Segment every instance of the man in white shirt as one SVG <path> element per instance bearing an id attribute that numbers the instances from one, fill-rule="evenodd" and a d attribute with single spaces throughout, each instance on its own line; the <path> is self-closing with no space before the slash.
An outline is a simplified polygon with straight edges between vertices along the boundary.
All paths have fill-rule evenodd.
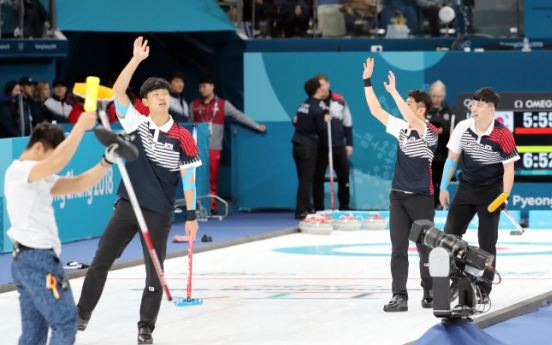
<path id="1" fill-rule="evenodd" d="M 364 67 L 363 79 L 366 99 L 371 113 L 377 119 L 386 127 L 386 132 L 398 139 L 397 156 L 390 194 L 390 238 L 392 245 L 391 265 L 393 298 L 383 309 L 387 312 L 399 312 L 408 311 L 408 299 L 407 282 L 409 270 L 408 252 L 409 244 L 408 239 L 413 222 L 419 219 L 434 220 L 434 207 L 431 163 L 437 146 L 438 138 L 438 129 L 425 119 L 426 112 L 431 108 L 431 99 L 428 94 L 420 90 L 412 90 L 408 92 L 408 99 L 404 100 L 396 89 L 394 74 L 390 71 L 388 75 L 389 83 L 384 83 L 385 89 L 389 92 L 396 104 L 404 120 L 391 115 L 382 108 L 372 86 L 371 79 L 374 68 L 374 58 L 368 58 Z M 430 248 L 424 245 L 418 244 L 417 248 L 420 258 L 419 265 L 423 295 L 421 303 L 423 308 L 433 308 L 433 297 L 432 292 L 433 282 L 429 272 L 429 256 Z"/>
<path id="2" fill-rule="evenodd" d="M 479 303 L 488 304 L 496 267 L 496 247 L 500 217 L 500 212 L 489 212 L 488 207 L 502 192 L 510 195 L 514 181 L 514 162 L 520 159 L 511 130 L 494 118 L 494 113 L 500 101 L 500 97 L 493 89 L 486 87 L 479 90 L 474 94 L 471 109 L 473 117 L 462 121 L 455 127 L 447 145 L 449 152 L 444 168 L 440 189 L 440 202 L 444 209 L 450 208 L 447 217 L 444 232 L 460 237 L 464 235 L 473 217 L 477 214 L 479 222 L 478 229 L 478 242 L 481 249 L 495 256 L 492 265 L 493 269 L 486 269 L 482 277 L 481 281 L 477 282 L 480 288 Z M 455 171 L 460 157 L 462 157 L 463 167 L 458 177 L 458 188 L 451 204 L 448 184 Z M 455 300 L 458 296 L 459 285 L 457 276 L 453 276 L 451 287 L 451 301 Z M 507 200 L 499 207 L 499 211 L 507 207 Z"/>
<path id="3" fill-rule="evenodd" d="M 143 104 L 149 108 L 150 115 L 146 117 L 140 114 L 132 105 L 126 93 L 126 89 L 140 63 L 149 56 L 149 46 L 142 36 L 134 41 L 133 56 L 114 84 L 114 102 L 119 120 L 124 129 L 130 136 L 139 153 L 138 158 L 134 161 L 126 163 L 129 179 L 135 187 L 134 191 L 161 266 L 162 268 L 166 255 L 167 242 L 171 226 L 171 218 L 174 211 L 176 196 L 176 189 L 182 180 L 187 210 L 185 229 L 190 241 L 194 241 L 198 228 L 196 209 L 195 168 L 202 165 L 196 144 L 190 132 L 175 122 L 169 114 L 169 85 L 165 79 L 151 77 L 145 81 L 140 90 Z M 125 185 L 121 183 L 117 192 L 120 198 L 116 204 L 115 211 L 101 238 L 94 258 L 86 275 L 78 305 L 78 330 L 85 331 L 104 289 L 109 269 L 135 235 L 141 231 Z M 154 331 L 163 295 L 163 288 L 150 255 L 145 254 L 146 279 L 140 307 L 140 319 L 138 323 L 138 344 L 153 344 L 152 332 Z M 149 253 L 144 237 L 140 235 L 145 253 Z"/>
<path id="4" fill-rule="evenodd" d="M 80 192 L 93 188 L 108 171 L 115 160 L 116 144 L 108 147 L 101 161 L 94 167 L 79 176 L 71 177 L 60 177 L 56 175 L 69 163 L 76 151 L 86 131 L 92 129 L 96 124 L 96 113 L 83 113 L 67 138 L 59 126 L 44 123 L 35 128 L 31 135 L 28 145 L 22 155 L 10 165 L 5 174 L 5 195 L 11 227 L 7 234 L 14 244 L 12 271 L 14 282 L 20 294 L 20 305 L 22 321 L 22 334 L 18 344 L 46 344 L 49 328 L 51 328 L 50 344 L 69 345 L 74 343 L 77 330 L 77 311 L 67 278 L 59 259 L 61 245 L 52 205 L 53 196 L 67 195 Z"/>

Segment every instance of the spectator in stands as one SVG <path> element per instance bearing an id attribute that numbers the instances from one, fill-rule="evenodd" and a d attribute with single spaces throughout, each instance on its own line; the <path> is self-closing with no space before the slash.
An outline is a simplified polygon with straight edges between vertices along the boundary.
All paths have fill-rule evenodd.
<path id="1" fill-rule="evenodd" d="M 461 36 L 467 34 L 474 34 L 475 30 L 473 24 L 473 8 L 475 4 L 473 0 L 457 0 L 452 2 L 455 13 L 455 18 L 454 22 L 456 30 L 456 35 Z"/>
<path id="2" fill-rule="evenodd" d="M 9 99 L 0 103 L 0 138 L 8 138 L 25 136 L 29 136 L 31 131 L 31 123 L 29 117 L 25 116 L 23 117 L 24 121 L 24 132 L 21 131 L 21 118 L 19 112 L 19 105 L 17 99 Z M 10 97 L 15 97 L 22 92 L 18 83 L 14 81 L 9 81 L 5 86 L 4 95 Z"/>
<path id="3" fill-rule="evenodd" d="M 173 71 L 168 75 L 167 80 L 169 84 L 170 88 L 170 102 L 169 113 L 172 117 L 175 122 L 188 122 L 192 119 L 189 119 L 189 112 L 188 105 L 183 95 L 184 83 L 184 75 L 179 71 Z"/>
<path id="4" fill-rule="evenodd" d="M 218 190 L 218 183 L 217 181 L 221 155 L 225 120 L 226 116 L 230 116 L 239 122 L 257 130 L 261 132 L 266 132 L 266 127 L 255 122 L 246 115 L 237 109 L 229 102 L 217 96 L 214 91 L 215 84 L 214 79 L 210 76 L 203 76 L 198 81 L 201 98 L 194 100 L 190 106 L 190 117 L 196 122 L 208 122 L 210 134 L 209 145 L 210 190 L 211 195 L 216 195 Z M 212 198 L 211 209 L 211 213 L 216 213 L 216 200 Z"/>
<path id="5" fill-rule="evenodd" d="M 78 119 L 80 116 L 84 111 L 84 102 L 85 100 L 83 98 L 76 95 L 72 95 L 71 100 L 72 105 L 72 109 L 68 116 L 68 118 L 67 122 L 73 124 L 77 123 Z"/>
<path id="6" fill-rule="evenodd" d="M 351 35 L 355 34 L 355 22 L 359 20 L 368 22 L 369 28 L 373 28 L 375 23 L 375 18 L 378 13 L 378 9 L 376 5 L 376 0 L 329 0 L 329 3 L 338 3 L 343 5 L 339 10 L 344 13 L 345 17 L 346 26 L 347 34 Z M 319 1 L 319 5 L 323 2 Z"/>
<path id="7" fill-rule="evenodd" d="M 416 0 L 417 4 L 422 10 L 424 17 L 428 20 L 430 28 L 431 36 L 434 37 L 440 37 L 440 30 L 439 13 L 440 9 L 445 5 L 446 0 Z"/>
<path id="8" fill-rule="evenodd" d="M 381 13 L 381 21 L 383 29 L 388 30 L 388 26 L 398 11 L 402 13 L 406 20 L 406 25 L 410 31 L 410 35 L 416 36 L 418 33 L 418 20 L 416 8 L 416 0 L 383 0 L 383 7 Z"/>
<path id="9" fill-rule="evenodd" d="M 50 87 L 48 82 L 46 81 L 38 81 L 36 86 L 35 87 L 34 91 L 33 96 L 36 102 L 38 102 L 40 106 L 41 105 L 50 97 L 51 93 Z"/>
<path id="10" fill-rule="evenodd" d="M 33 1 L 29 0 L 24 0 L 23 2 L 24 6 L 23 21 L 24 24 L 23 33 L 24 38 L 42 38 L 44 30 L 44 22 L 46 22 L 46 18 L 43 16 Z M 17 14 L 19 17 L 19 6 L 17 10 Z"/>
<path id="11" fill-rule="evenodd" d="M 61 79 L 55 79 L 52 84 L 53 90 L 53 95 L 45 101 L 41 107 L 42 117 L 45 121 L 59 123 L 67 123 L 69 114 L 72 110 L 72 106 L 67 98 L 67 87 L 65 82 Z"/>
<path id="12" fill-rule="evenodd" d="M 18 83 L 21 89 L 22 96 L 26 99 L 32 99 L 35 87 L 31 78 L 27 76 L 23 76 L 25 77 L 20 78 L 19 83 Z"/>
<path id="13" fill-rule="evenodd" d="M 286 38 L 293 37 L 297 29 L 300 36 L 305 36 L 309 26 L 309 22 L 311 15 L 310 7 L 305 0 L 280 0 L 281 4 L 280 9 L 280 19 L 284 28 L 284 33 Z"/>
<path id="14" fill-rule="evenodd" d="M 266 36 L 272 37 L 272 31 L 274 23 L 273 16 L 274 18 L 274 11 L 273 0 L 254 0 L 255 6 L 255 28 L 260 30 L 260 22 L 265 20 L 266 24 Z M 249 0 L 244 2 L 243 9 L 243 21 L 252 21 L 253 1 Z"/>
<path id="15" fill-rule="evenodd" d="M 454 115 L 454 108 L 448 103 L 444 99 L 446 95 L 446 86 L 439 80 L 438 80 L 432 84 L 431 84 L 429 92 L 432 102 L 432 106 L 426 115 L 426 119 L 438 129 L 438 145 L 432 163 L 432 178 L 434 187 L 435 207 L 440 208 L 439 196 L 441 179 L 445 163 L 448 156 L 448 151 L 447 144 L 450 138 L 451 126 Z"/>
<path id="16" fill-rule="evenodd" d="M 20 78 L 19 83 L 21 89 L 21 93 L 23 97 L 24 105 L 24 109 L 26 116 L 30 117 L 31 121 L 34 127 L 42 122 L 42 118 L 40 109 L 40 105 L 36 102 L 33 96 L 35 88 L 33 81 L 30 77 L 26 76 Z"/>
<path id="17" fill-rule="evenodd" d="M 15 81 L 10 81 L 5 84 L 4 94 L 5 96 L 14 97 L 20 94 L 21 93 L 21 89 L 19 84 Z"/>

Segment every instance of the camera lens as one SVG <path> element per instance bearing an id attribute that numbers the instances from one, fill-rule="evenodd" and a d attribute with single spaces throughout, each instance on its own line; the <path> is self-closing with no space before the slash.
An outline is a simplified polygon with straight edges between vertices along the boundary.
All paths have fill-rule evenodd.
<path id="1" fill-rule="evenodd" d="M 466 253 L 467 243 L 453 235 L 446 235 L 442 237 L 442 241 L 440 244 L 441 247 L 446 248 L 450 251 L 452 256 L 459 259 L 465 256 Z"/>
<path id="2" fill-rule="evenodd" d="M 439 246 L 442 239 L 445 235 L 444 232 L 443 232 L 436 228 L 432 227 L 433 228 L 428 229 L 425 231 L 425 235 L 422 242 L 425 245 L 431 248 L 435 248 Z"/>

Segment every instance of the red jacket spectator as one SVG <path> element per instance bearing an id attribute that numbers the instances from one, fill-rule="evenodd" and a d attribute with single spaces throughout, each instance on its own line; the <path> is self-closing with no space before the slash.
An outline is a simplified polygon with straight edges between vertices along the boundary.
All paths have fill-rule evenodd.
<path id="1" fill-rule="evenodd" d="M 80 116 L 84 111 L 84 109 L 83 105 L 76 102 L 74 103 L 73 103 L 71 112 L 69 113 L 67 122 L 70 123 L 75 124 Z"/>

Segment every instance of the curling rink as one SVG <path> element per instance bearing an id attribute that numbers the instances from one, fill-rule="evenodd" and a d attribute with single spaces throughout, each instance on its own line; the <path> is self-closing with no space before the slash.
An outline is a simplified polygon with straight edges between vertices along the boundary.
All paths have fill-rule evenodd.
<path id="1" fill-rule="evenodd" d="M 155 345 L 208 344 L 403 344 L 418 338 L 440 320 L 434 317 L 432 310 L 421 308 L 422 291 L 419 283 L 418 260 L 414 244 L 410 247 L 409 311 L 404 313 L 386 313 L 381 309 L 390 299 L 391 276 L 389 264 L 391 249 L 388 231 L 335 231 L 326 237 L 299 233 L 196 254 L 194 258 L 193 297 L 204 299 L 204 305 L 178 308 L 164 299 L 153 336 Z M 528 230 L 523 236 L 511 236 L 509 231 L 500 231 L 497 267 L 504 280 L 495 287 L 491 295 L 493 312 L 527 299 L 552 290 L 552 230 Z M 139 305 L 145 278 L 144 266 L 138 266 L 110 272 L 104 293 L 85 332 L 78 332 L 76 344 L 136 344 Z M 16 344 L 21 331 L 18 292 L 0 293 L 0 331 L 2 344 Z M 173 296 L 184 297 L 186 293 L 187 271 L 187 257 L 166 260 L 165 271 Z M 83 278 L 70 280 L 75 299 L 79 299 Z M 464 239 L 476 245 L 476 232 L 470 229 Z"/>

